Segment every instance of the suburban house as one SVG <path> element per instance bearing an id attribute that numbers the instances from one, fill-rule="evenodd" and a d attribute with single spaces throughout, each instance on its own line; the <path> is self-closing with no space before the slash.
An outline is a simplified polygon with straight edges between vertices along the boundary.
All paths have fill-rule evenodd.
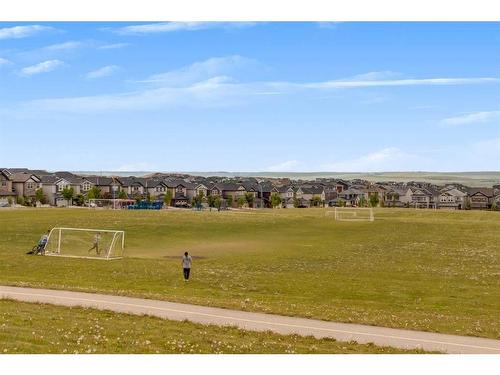
<path id="1" fill-rule="evenodd" d="M 325 202 L 326 196 L 325 192 L 323 187 L 317 186 L 302 186 L 297 189 L 296 193 L 296 197 L 299 201 L 299 207 L 309 207 L 312 205 L 312 201 L 315 197 L 319 198 L 321 202 L 320 205 L 323 206 Z"/>
<path id="2" fill-rule="evenodd" d="M 469 188 L 461 184 L 455 183 L 439 186 L 424 182 L 372 182 L 359 179 L 348 181 L 331 178 L 319 178 L 313 181 L 280 178 L 226 177 L 208 177 L 158 173 L 145 177 L 120 177 L 89 175 L 77 175 L 68 171 L 49 172 L 42 170 L 32 170 L 25 168 L 0 168 L 0 206 L 6 206 L 16 202 L 22 196 L 29 206 L 34 204 L 38 189 L 42 190 L 45 199 L 40 200 L 54 206 L 65 206 L 69 203 L 63 195 L 64 188 L 72 187 L 74 196 L 83 195 L 87 200 L 89 192 L 96 187 L 100 190 L 100 198 L 107 199 L 119 198 L 125 192 L 129 199 L 149 199 L 162 202 L 167 194 L 172 196 L 171 205 L 178 207 L 192 207 L 194 197 L 201 195 L 205 198 L 204 205 L 210 196 L 217 196 L 221 198 L 224 205 L 231 201 L 231 206 L 236 207 L 244 198 L 245 204 L 250 193 L 254 197 L 250 207 L 271 207 L 271 194 L 279 194 L 282 208 L 323 206 L 327 203 L 331 206 L 345 205 L 356 207 L 369 204 L 371 198 L 376 196 L 382 206 L 391 207 L 437 208 L 446 209 L 481 209 L 500 208 L 500 183 L 491 187 Z M 74 204 L 83 204 L 80 199 Z"/>
<path id="3" fill-rule="evenodd" d="M 18 197 L 25 197 L 29 199 L 34 198 L 36 194 L 36 190 L 40 187 L 40 178 L 33 174 L 28 172 L 17 172 L 19 173 L 14 173 L 9 177 L 12 183 L 13 190 L 16 192 Z"/>
<path id="4" fill-rule="evenodd" d="M 295 197 L 296 191 L 297 189 L 293 186 L 284 186 L 280 188 L 279 187 L 279 192 L 282 203 L 282 207 L 285 208 L 293 208 L 295 205 Z"/>
<path id="5" fill-rule="evenodd" d="M 405 196 L 407 189 L 406 188 L 392 187 L 387 190 L 384 205 L 388 207 L 404 207 L 404 203 L 401 199 L 401 197 Z"/>
<path id="6" fill-rule="evenodd" d="M 402 203 L 410 207 L 421 208 L 437 208 L 437 198 L 439 194 L 426 188 L 420 187 L 411 186 L 406 189 L 405 193 L 399 198 Z"/>
<path id="7" fill-rule="evenodd" d="M 152 180 L 148 180 L 145 188 L 146 190 L 146 194 L 150 194 L 149 195 L 151 199 L 163 201 L 164 198 L 168 190 L 168 186 L 167 185 L 164 181 L 151 179 Z"/>
<path id="8" fill-rule="evenodd" d="M 129 176 L 131 177 L 124 177 L 120 179 L 123 188 L 127 194 L 129 198 L 143 197 L 146 190 L 146 186 L 145 179 Z"/>
<path id="9" fill-rule="evenodd" d="M 479 188 L 472 188 L 468 189 L 468 204 L 471 209 L 490 209 L 493 202 L 493 188 L 487 188 L 481 187 Z"/>
<path id="10" fill-rule="evenodd" d="M 12 182 L 10 178 L 9 177 L 10 174 L 6 171 L 2 170 L 1 172 L 0 170 L 0 203 L 5 204 L 9 204 L 10 202 L 14 202 L 18 194 L 14 191 Z"/>
<path id="11" fill-rule="evenodd" d="M 445 209 L 456 209 L 460 210 L 465 208 L 466 201 L 467 197 L 467 193 L 460 190 L 453 186 L 443 188 L 441 191 L 438 198 L 438 207 Z"/>
<path id="12" fill-rule="evenodd" d="M 361 200 L 363 199 L 367 200 L 367 193 L 365 193 L 365 191 L 360 189 L 360 188 L 351 187 L 346 190 L 345 190 L 338 194 L 338 197 L 344 201 L 345 201 L 346 205 L 349 206 L 358 206 Z"/>
<path id="13" fill-rule="evenodd" d="M 85 176 L 82 183 L 82 192 L 88 191 L 93 187 L 97 187 L 100 191 L 102 198 L 107 199 L 117 198 L 119 193 L 123 186 L 121 180 L 115 177 L 97 176 Z"/>
<path id="14" fill-rule="evenodd" d="M 165 180 L 165 184 L 170 191 L 172 198 L 171 205 L 177 207 L 183 207 L 188 205 L 191 197 L 188 197 L 188 188 L 191 191 L 189 195 L 194 196 L 195 189 L 192 188 L 192 184 L 182 180 Z"/>

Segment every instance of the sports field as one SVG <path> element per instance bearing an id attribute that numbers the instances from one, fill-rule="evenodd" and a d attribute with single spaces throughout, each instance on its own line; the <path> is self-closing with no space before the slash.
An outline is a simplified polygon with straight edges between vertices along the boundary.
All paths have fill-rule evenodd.
<path id="1" fill-rule="evenodd" d="M 0 211 L 0 283 L 7 285 L 28 285 L 139 296 L 206 305 L 374 325 L 496 338 L 500 338 L 500 214 L 496 212 L 378 209 L 375 222 L 336 222 L 321 209 L 301 209 L 231 212 L 154 211 L 117 211 L 74 209 L 9 209 Z M 102 228 L 126 231 L 126 259 L 110 261 L 28 256 L 24 255 L 47 229 L 56 226 Z M 180 257 L 186 249 L 194 256 L 193 278 L 188 284 L 182 281 Z"/>

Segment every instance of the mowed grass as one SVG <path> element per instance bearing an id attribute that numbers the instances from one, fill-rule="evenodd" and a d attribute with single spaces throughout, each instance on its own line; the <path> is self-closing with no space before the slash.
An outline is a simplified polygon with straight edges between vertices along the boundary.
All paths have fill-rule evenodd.
<path id="1" fill-rule="evenodd" d="M 281 354 L 299 353 L 320 354 L 354 353 L 359 354 L 386 353 L 424 353 L 419 350 L 403 350 L 369 344 L 364 345 L 353 342 L 339 342 L 333 339 L 318 339 L 293 335 L 280 335 L 269 332 L 251 332 L 232 327 L 223 327 L 165 320 L 152 317 L 138 316 L 81 308 L 69 308 L 39 304 L 23 303 L 0 299 L 0 354 L 27 353 L 86 353 L 90 354 L 103 353 L 127 353 L 164 354 L 199 353 L 234 354 L 238 353 Z"/>
<path id="2" fill-rule="evenodd" d="M 246 212 L 140 211 L 117 211 L 74 209 L 21 209 L 17 210 L 0 210 L 0 284 L 69 289 L 127 295 L 237 309 L 401 328 L 496 338 L 500 338 L 500 214 L 496 212 L 377 209 L 375 222 L 336 222 L 321 209 L 273 210 Z M 46 229 L 55 226 L 102 228 L 126 230 L 126 259 L 111 261 L 24 256 Z M 194 256 L 192 280 L 187 284 L 182 281 L 180 257 L 186 249 Z"/>

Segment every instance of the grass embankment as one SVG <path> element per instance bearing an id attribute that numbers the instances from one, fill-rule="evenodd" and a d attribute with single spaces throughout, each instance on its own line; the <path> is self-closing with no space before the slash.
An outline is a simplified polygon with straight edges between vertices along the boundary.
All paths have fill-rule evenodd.
<path id="1" fill-rule="evenodd" d="M 128 353 L 169 353 L 173 354 L 190 353 L 221 353 L 284 354 L 289 353 L 328 354 L 423 353 L 416 350 L 408 351 L 385 347 L 379 347 L 371 344 L 363 345 L 352 342 L 339 342 L 332 339 L 318 339 L 293 335 L 280 335 L 268 332 L 251 332 L 231 327 L 221 327 L 184 322 L 170 321 L 152 317 L 135 316 L 91 309 L 73 308 L 0 300 L 0 353 Z"/>
<path id="2" fill-rule="evenodd" d="M 500 338 L 500 215 L 496 212 L 412 210 L 385 209 L 377 210 L 375 223 L 336 222 L 321 209 L 267 211 L 263 212 L 115 211 L 94 211 L 82 209 L 0 210 L 0 284 L 69 289 L 137 296 L 228 308 L 374 325 L 496 338 Z M 108 262 L 96 260 L 32 257 L 24 255 L 46 229 L 54 226 L 62 226 L 117 229 L 126 231 L 126 259 Z M 182 280 L 179 256 L 187 249 L 194 255 L 193 279 L 187 286 Z"/>

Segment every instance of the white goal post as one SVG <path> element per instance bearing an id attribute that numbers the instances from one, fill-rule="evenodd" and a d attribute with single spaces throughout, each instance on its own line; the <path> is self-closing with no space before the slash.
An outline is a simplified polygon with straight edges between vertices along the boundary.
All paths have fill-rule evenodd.
<path id="1" fill-rule="evenodd" d="M 45 255 L 77 258 L 98 259 L 103 259 L 107 260 L 123 258 L 125 243 L 125 232 L 121 231 L 101 229 L 71 228 L 63 227 L 51 228 L 45 248 Z"/>
<path id="2" fill-rule="evenodd" d="M 340 221 L 368 221 L 373 222 L 375 219 L 374 215 L 373 208 L 360 208 L 340 207 L 336 207 L 334 211 L 327 211 L 327 215 L 334 214 L 335 220 Z"/>
<path id="3" fill-rule="evenodd" d="M 88 199 L 85 203 L 87 207 L 92 208 L 97 208 L 118 209 L 122 209 L 126 207 L 135 203 L 135 200 L 129 199 Z"/>

